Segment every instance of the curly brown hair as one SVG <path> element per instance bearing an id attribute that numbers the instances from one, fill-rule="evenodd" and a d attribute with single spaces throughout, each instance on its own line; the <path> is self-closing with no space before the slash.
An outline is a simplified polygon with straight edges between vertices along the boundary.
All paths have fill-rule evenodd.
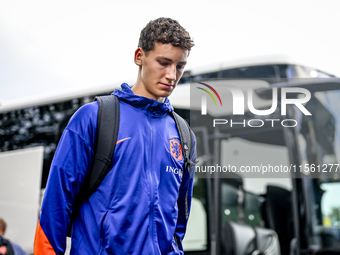
<path id="1" fill-rule="evenodd" d="M 142 31 L 141 30 L 138 46 L 142 48 L 146 53 L 154 49 L 155 42 L 167 43 L 171 43 L 174 47 L 181 47 L 182 49 L 190 51 L 194 44 L 188 32 L 180 25 L 178 21 L 168 18 L 161 17 L 155 20 L 150 21 Z"/>
<path id="2" fill-rule="evenodd" d="M 6 230 L 7 225 L 4 219 L 0 218 L 0 232 L 2 232 L 3 234 L 7 231 Z"/>

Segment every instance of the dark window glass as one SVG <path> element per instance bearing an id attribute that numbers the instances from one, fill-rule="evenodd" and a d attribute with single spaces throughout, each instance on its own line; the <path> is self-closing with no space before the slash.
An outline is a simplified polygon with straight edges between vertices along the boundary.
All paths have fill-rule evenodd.
<path id="1" fill-rule="evenodd" d="M 198 81 L 212 79 L 217 79 L 218 77 L 218 72 L 212 72 L 210 73 L 206 73 L 193 76 L 194 81 Z"/>
<path id="2" fill-rule="evenodd" d="M 263 66 L 253 66 L 237 68 L 225 70 L 224 69 L 221 73 L 220 78 L 276 78 L 276 72 L 274 66 L 270 65 L 265 65 Z"/>

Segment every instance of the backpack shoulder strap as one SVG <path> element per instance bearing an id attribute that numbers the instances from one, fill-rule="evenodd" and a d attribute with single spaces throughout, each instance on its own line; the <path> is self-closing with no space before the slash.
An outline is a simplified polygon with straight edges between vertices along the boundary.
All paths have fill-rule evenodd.
<path id="1" fill-rule="evenodd" d="M 190 128 L 187 122 L 180 116 L 175 112 L 173 110 L 170 115 L 172 116 L 175 121 L 176 125 L 179 135 L 182 147 L 182 149 L 184 157 L 184 163 L 183 170 L 186 171 L 186 170 L 189 166 L 193 166 L 197 163 L 190 160 L 190 154 L 192 150 L 193 144 L 193 138 L 194 134 Z"/>
<path id="2" fill-rule="evenodd" d="M 118 134 L 120 116 L 119 103 L 119 99 L 113 95 L 105 96 L 96 97 L 95 100 L 97 100 L 99 105 L 98 114 L 97 128 L 94 161 L 92 165 L 91 169 L 88 175 L 87 184 L 85 187 L 85 200 L 89 199 L 90 197 L 96 190 L 110 169 L 114 152 L 116 145 Z"/>
<path id="3" fill-rule="evenodd" d="M 67 236 L 71 236 L 73 222 L 83 202 L 88 200 L 98 187 L 108 172 L 109 172 L 113 156 L 116 145 L 118 134 L 120 116 L 119 103 L 119 99 L 114 95 L 95 97 L 95 100 L 98 101 L 99 108 L 98 109 L 97 124 L 96 139 L 94 151 L 95 153 L 91 168 L 85 179 L 78 196 L 75 201 L 74 206 L 74 210 L 70 221 L 70 225 Z"/>

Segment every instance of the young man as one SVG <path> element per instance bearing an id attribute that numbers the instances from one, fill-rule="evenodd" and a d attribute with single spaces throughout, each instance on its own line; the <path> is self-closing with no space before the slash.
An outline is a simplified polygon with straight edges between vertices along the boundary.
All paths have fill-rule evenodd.
<path id="1" fill-rule="evenodd" d="M 114 94 L 120 99 L 120 114 L 119 133 L 110 171 L 88 201 L 83 202 L 73 223 L 71 254 L 183 254 L 182 240 L 184 236 L 189 213 L 193 182 L 192 175 L 194 171 L 183 171 L 183 158 L 178 131 L 173 118 L 169 114 L 173 109 L 167 97 L 172 93 L 183 73 L 189 52 L 193 43 L 188 33 L 174 19 L 160 18 L 150 22 L 141 32 L 138 48 L 135 53 L 134 61 L 139 68 L 137 80 L 132 89 L 126 84 L 122 84 L 122 90 L 115 90 Z M 74 202 L 93 160 L 97 124 L 98 104 L 94 102 L 79 109 L 71 119 L 61 138 L 52 163 L 35 239 L 34 255 L 65 254 L 66 235 L 70 226 L 70 218 L 74 209 Z M 195 162 L 196 153 L 194 144 L 190 160 Z M 170 167 L 179 171 L 166 171 Z"/>

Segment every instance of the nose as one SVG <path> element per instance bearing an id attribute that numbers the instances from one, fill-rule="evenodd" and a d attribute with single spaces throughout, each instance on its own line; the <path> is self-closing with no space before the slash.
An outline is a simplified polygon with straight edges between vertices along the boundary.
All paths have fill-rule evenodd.
<path id="1" fill-rule="evenodd" d="M 174 65 L 172 65 L 168 67 L 167 70 L 166 75 L 166 79 L 170 81 L 175 81 L 176 79 L 176 66 Z"/>

